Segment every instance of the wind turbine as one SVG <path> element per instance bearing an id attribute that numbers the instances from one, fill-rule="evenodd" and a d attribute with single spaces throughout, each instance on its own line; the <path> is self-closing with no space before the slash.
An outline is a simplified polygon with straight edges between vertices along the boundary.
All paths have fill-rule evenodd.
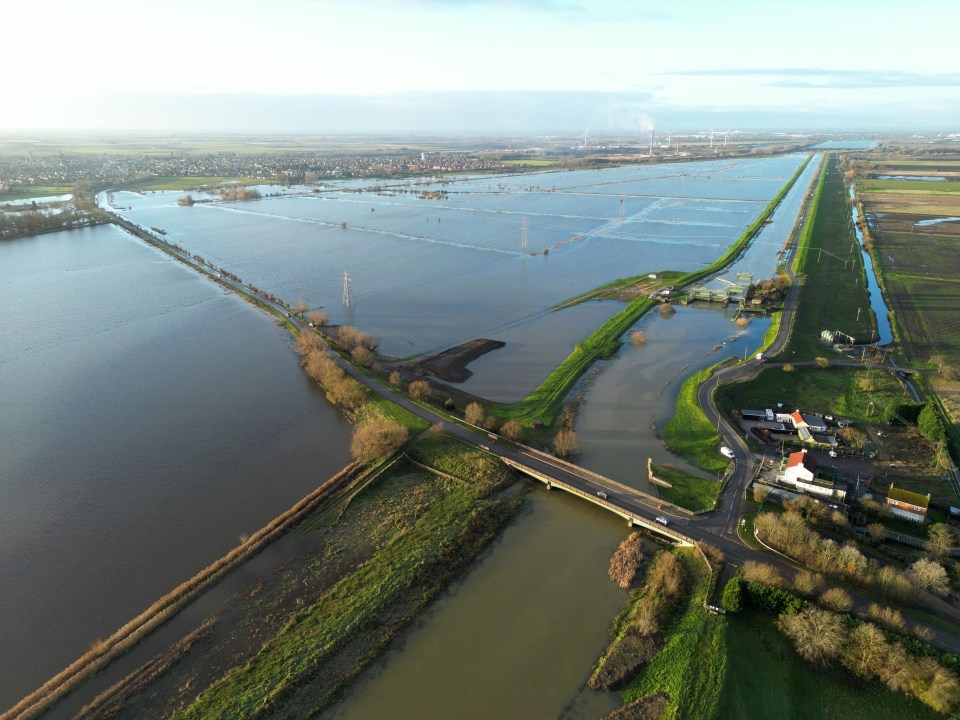
<path id="1" fill-rule="evenodd" d="M 585 150 L 587 149 L 588 137 L 589 130 L 588 129 L 584 131 L 583 138 L 583 149 Z"/>

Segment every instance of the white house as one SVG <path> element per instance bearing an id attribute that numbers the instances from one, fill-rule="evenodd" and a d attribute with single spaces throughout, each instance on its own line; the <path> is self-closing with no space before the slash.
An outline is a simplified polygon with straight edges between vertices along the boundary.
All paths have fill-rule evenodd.
<path id="1" fill-rule="evenodd" d="M 821 467 L 814 456 L 805 450 L 789 454 L 787 466 L 781 478 L 782 483 L 796 487 L 798 491 L 838 500 L 844 500 L 847 492 L 845 484 L 836 482 L 836 470 L 831 467 Z"/>

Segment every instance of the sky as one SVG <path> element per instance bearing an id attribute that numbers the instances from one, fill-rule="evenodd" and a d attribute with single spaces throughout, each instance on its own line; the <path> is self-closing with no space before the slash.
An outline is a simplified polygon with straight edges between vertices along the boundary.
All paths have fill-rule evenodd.
<path id="1" fill-rule="evenodd" d="M 713 127 L 717 129 L 956 129 L 960 112 L 960 63 L 955 37 L 960 18 L 957 0 L 779 2 L 744 0 L 282 0 L 32 0 L 2 6 L 5 101 L 0 106 L 0 130 L 147 130 L 203 132 L 528 134 L 557 132 L 626 133 Z"/>

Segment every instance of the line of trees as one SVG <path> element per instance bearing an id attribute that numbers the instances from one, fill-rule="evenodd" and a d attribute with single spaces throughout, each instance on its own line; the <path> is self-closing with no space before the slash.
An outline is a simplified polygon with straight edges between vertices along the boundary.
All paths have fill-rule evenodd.
<path id="1" fill-rule="evenodd" d="M 925 592 L 942 593 L 947 592 L 949 579 L 945 568 L 933 559 L 921 558 L 902 571 L 895 567 L 881 564 L 864 556 L 852 541 L 843 545 L 822 536 L 807 525 L 802 515 L 793 509 L 781 514 L 762 513 L 754 520 L 758 536 L 769 545 L 819 572 L 844 577 L 861 585 L 874 589 L 884 596 L 901 601 L 917 601 Z"/>
<path id="2" fill-rule="evenodd" d="M 918 657 L 909 653 L 902 643 L 889 640 L 883 630 L 871 623 L 852 621 L 840 614 L 812 605 L 796 613 L 785 613 L 778 618 L 777 625 L 793 643 L 796 651 L 805 660 L 821 668 L 838 664 L 859 678 L 882 681 L 889 689 L 914 697 L 939 713 L 950 713 L 960 700 L 960 682 L 955 673 L 944 667 L 932 657 Z"/>
<path id="3" fill-rule="evenodd" d="M 857 619 L 848 613 L 849 596 L 842 589 L 834 588 L 820 595 L 820 602 L 840 601 L 836 612 L 822 608 L 782 587 L 783 580 L 776 569 L 766 563 L 746 562 L 740 575 L 730 580 L 724 589 L 723 604 L 727 612 L 736 612 L 746 605 L 778 615 L 777 625 L 792 642 L 798 654 L 805 660 L 821 668 L 839 665 L 859 678 L 883 682 L 892 690 L 914 697 L 939 712 L 948 713 L 960 702 L 960 681 L 955 672 L 957 657 L 948 653 L 942 653 L 929 645 L 930 633 L 915 632 L 919 640 L 903 637 L 905 625 L 901 612 L 872 604 L 867 614 L 869 621 Z M 798 575 L 794 582 L 798 588 L 811 578 L 809 572 L 805 581 Z"/>
<path id="4" fill-rule="evenodd" d="M 305 370 L 325 391 L 328 399 L 340 408 L 350 412 L 357 410 L 366 401 L 368 393 L 366 388 L 348 376 L 342 368 L 328 355 L 322 342 L 313 332 L 300 334 L 296 346 L 301 356 L 301 364 Z"/>
<path id="5" fill-rule="evenodd" d="M 46 214 L 37 210 L 32 210 L 9 212 L 0 211 L 0 239 L 5 239 L 26 236 L 46 232 L 71 229 L 105 222 L 105 218 L 98 212 L 81 212 L 74 208 L 66 208 L 62 212 Z"/>

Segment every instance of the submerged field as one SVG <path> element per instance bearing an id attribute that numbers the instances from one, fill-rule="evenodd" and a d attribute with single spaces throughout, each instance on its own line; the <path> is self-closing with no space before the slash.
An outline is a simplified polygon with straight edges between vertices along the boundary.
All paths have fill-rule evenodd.
<path id="1" fill-rule="evenodd" d="M 301 187 L 301 195 L 266 187 L 262 201 L 177 206 L 178 192 L 116 193 L 114 201 L 127 217 L 146 227 L 163 228 L 168 239 L 251 282 L 291 301 L 301 298 L 330 312 L 332 322 L 358 325 L 382 339 L 381 351 L 397 357 L 432 351 L 498 332 L 536 316 L 559 302 L 619 278 L 664 270 L 695 271 L 723 255 L 805 159 L 802 155 L 786 157 L 497 176 L 392 183 L 348 182 L 315 193 Z M 346 308 L 342 303 L 344 271 L 352 277 L 352 303 Z"/>

